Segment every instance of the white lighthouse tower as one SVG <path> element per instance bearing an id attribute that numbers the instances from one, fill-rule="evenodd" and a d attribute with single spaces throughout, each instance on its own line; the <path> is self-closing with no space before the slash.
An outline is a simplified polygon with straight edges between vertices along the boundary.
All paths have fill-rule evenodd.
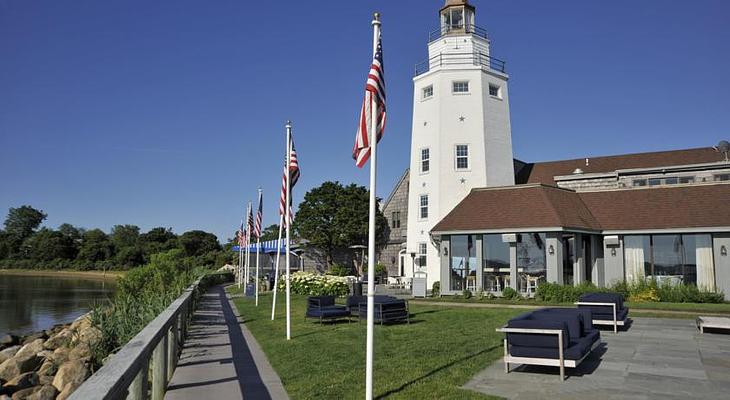
<path id="1" fill-rule="evenodd" d="M 434 246 L 429 235 L 431 228 L 456 206 L 474 187 L 514 185 L 514 174 L 507 81 L 504 62 L 490 56 L 490 42 L 485 30 L 475 25 L 475 8 L 465 0 L 448 0 L 440 12 L 440 28 L 429 35 L 428 59 L 415 67 L 409 191 L 408 206 L 407 251 L 415 256 L 415 268 L 404 268 L 409 276 L 413 270 L 428 272 L 428 287 L 440 279 L 440 261 L 438 248 Z"/>

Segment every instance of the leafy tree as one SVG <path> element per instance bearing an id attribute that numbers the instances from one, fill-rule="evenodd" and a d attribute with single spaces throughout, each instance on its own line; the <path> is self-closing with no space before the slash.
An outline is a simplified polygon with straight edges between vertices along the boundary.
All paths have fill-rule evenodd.
<path id="1" fill-rule="evenodd" d="M 348 246 L 359 244 L 367 246 L 368 236 L 369 192 L 365 187 L 352 184 L 344 186 L 338 182 L 324 182 L 321 186 L 311 190 L 305 195 L 304 200 L 299 206 L 293 226 L 297 235 L 305 238 L 309 241 L 308 245 L 323 253 L 329 266 L 333 264 L 335 252 L 342 251 L 349 252 Z M 376 218 L 376 246 L 383 245 L 387 239 L 388 231 L 387 221 L 378 207 Z"/>
<path id="2" fill-rule="evenodd" d="M 114 248 L 109 236 L 100 229 L 93 229 L 88 231 L 84 232 L 81 245 L 77 257 L 79 259 L 94 262 L 104 261 L 112 258 Z"/>
<path id="3" fill-rule="evenodd" d="M 7 243 L 10 255 L 18 252 L 22 243 L 33 234 L 40 225 L 46 219 L 47 214 L 28 205 L 24 205 L 17 208 L 10 208 L 8 214 L 4 223 Z"/>
<path id="4" fill-rule="evenodd" d="M 112 227 L 111 234 L 111 239 L 118 252 L 122 250 L 121 249 L 136 246 L 140 235 L 140 228 L 135 225 L 116 225 Z"/>
<path id="5" fill-rule="evenodd" d="M 273 224 L 268 226 L 263 230 L 261 237 L 261 241 L 265 241 L 274 240 L 278 239 L 279 229 L 279 225 L 277 224 Z"/>
<path id="6" fill-rule="evenodd" d="M 214 234 L 198 230 L 194 230 L 183 233 L 178 239 L 179 247 L 183 249 L 186 255 L 190 257 L 195 256 L 199 256 L 209 252 L 220 250 L 220 245 L 217 238 Z"/>
<path id="7" fill-rule="evenodd" d="M 171 228 L 156 227 L 144 234 L 140 235 L 139 239 L 144 249 L 146 254 L 153 254 L 169 250 L 177 247 L 177 235 L 173 233 Z"/>
<path id="8" fill-rule="evenodd" d="M 68 223 L 63 223 L 58 228 L 58 232 L 67 237 L 75 242 L 79 242 L 81 240 L 84 233 L 84 228 L 78 228 Z"/>
<path id="9" fill-rule="evenodd" d="M 2 230 L 0 230 L 0 259 L 5 259 L 9 257 L 11 253 L 11 245 L 10 240 L 7 234 Z"/>
<path id="10" fill-rule="evenodd" d="M 63 259 L 70 260 L 75 258 L 76 254 L 75 243 L 68 237 L 57 231 L 43 228 L 25 240 L 22 247 L 23 253 L 27 258 L 38 261 L 49 261 L 57 259 Z"/>
<path id="11" fill-rule="evenodd" d="M 118 249 L 115 256 L 115 260 L 119 265 L 128 267 L 132 267 L 142 265 L 145 261 L 145 254 L 143 249 L 139 246 L 135 246 L 125 247 Z"/>

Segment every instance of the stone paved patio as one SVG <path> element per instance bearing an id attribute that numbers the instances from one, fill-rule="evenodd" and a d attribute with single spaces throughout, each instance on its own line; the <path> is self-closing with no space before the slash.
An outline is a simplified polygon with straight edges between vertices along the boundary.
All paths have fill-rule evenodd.
<path id="1" fill-rule="evenodd" d="M 560 382 L 557 368 L 534 366 L 512 366 L 512 372 L 505 375 L 501 359 L 481 372 L 466 384 L 464 388 L 512 399 L 542 399 L 549 398 L 572 399 L 713 399 L 730 398 L 730 334 L 709 332 L 700 334 L 693 320 L 676 319 L 636 318 L 628 330 L 615 335 L 610 331 L 602 331 L 603 347 L 598 349 L 576 369 L 566 369 L 567 380 Z"/>

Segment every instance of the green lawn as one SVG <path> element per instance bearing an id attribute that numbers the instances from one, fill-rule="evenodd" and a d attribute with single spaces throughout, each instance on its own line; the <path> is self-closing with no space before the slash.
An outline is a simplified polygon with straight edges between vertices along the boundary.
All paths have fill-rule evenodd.
<path id="1" fill-rule="evenodd" d="M 507 309 L 486 309 L 433 306 L 411 303 L 411 325 L 404 324 L 375 327 L 375 358 L 374 393 L 376 398 L 431 399 L 483 399 L 489 397 L 459 388 L 469 379 L 499 358 L 502 353 L 502 336 L 494 330 L 523 310 Z M 234 300 L 247 326 L 257 339 L 293 399 L 361 399 L 364 394 L 364 375 L 366 322 L 320 324 L 312 320 L 303 320 L 306 297 L 294 295 L 292 303 L 292 340 L 287 342 L 285 336 L 284 296 L 278 296 L 277 321 L 270 321 L 271 295 L 262 295 L 258 309 L 250 299 L 238 298 Z"/>

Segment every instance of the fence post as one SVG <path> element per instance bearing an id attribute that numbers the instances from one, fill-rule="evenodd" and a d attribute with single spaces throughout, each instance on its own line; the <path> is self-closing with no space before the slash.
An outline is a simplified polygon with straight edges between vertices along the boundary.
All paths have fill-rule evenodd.
<path id="1" fill-rule="evenodd" d="M 169 328 L 166 332 L 167 340 L 167 372 L 166 376 L 168 383 L 171 379 L 174 371 L 175 366 L 174 362 L 175 354 L 176 343 L 175 332 L 175 324 L 176 323 L 172 322 Z"/>
<path id="2" fill-rule="evenodd" d="M 139 371 L 130 385 L 126 399 L 129 400 L 143 400 L 147 398 L 148 382 L 149 358 L 147 358 L 146 361 L 141 364 Z"/>
<path id="3" fill-rule="evenodd" d="M 167 342 L 168 338 L 167 333 L 163 334 L 154 351 L 153 356 L 153 368 L 152 391 L 152 400 L 163 400 L 167 384 Z"/>

